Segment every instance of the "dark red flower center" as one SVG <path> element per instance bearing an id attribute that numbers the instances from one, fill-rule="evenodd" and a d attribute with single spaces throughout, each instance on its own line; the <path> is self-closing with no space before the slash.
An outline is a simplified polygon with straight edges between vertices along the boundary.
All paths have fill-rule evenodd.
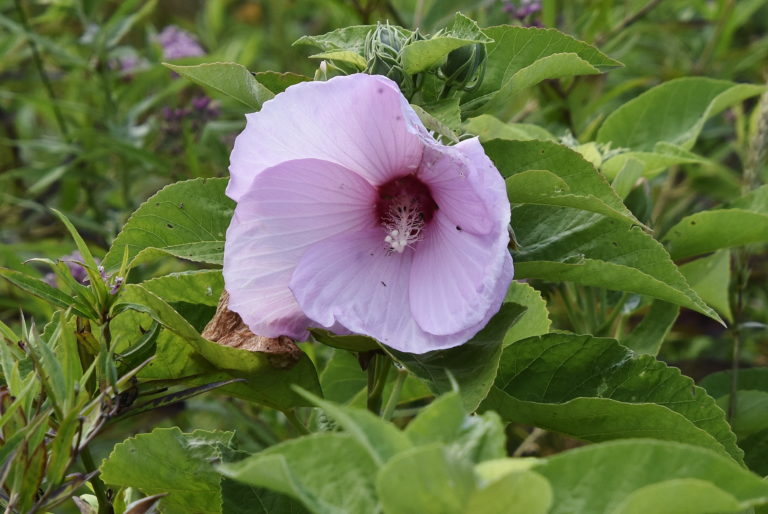
<path id="1" fill-rule="evenodd" d="M 378 201 L 376 205 L 376 214 L 379 221 L 386 233 L 384 239 L 387 249 L 392 252 L 402 253 L 409 246 L 423 238 L 422 229 L 432 218 L 438 206 L 433 199 L 428 186 L 413 175 L 406 175 L 389 181 L 378 188 Z"/>

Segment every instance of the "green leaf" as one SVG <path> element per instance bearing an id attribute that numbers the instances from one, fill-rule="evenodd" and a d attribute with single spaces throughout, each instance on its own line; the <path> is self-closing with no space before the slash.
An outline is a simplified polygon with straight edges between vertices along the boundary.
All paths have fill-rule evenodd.
<path id="1" fill-rule="evenodd" d="M 325 52 L 311 55 L 310 58 L 317 59 L 322 59 L 351 64 L 360 71 L 364 70 L 367 64 L 365 59 L 355 52 L 344 50 L 335 50 L 337 51 Z"/>
<path id="2" fill-rule="evenodd" d="M 729 290 L 731 276 L 730 263 L 730 251 L 721 249 L 710 256 L 698 259 L 681 265 L 679 269 L 696 293 L 709 305 L 716 309 L 729 321 L 733 319 L 730 307 Z"/>
<path id="3" fill-rule="evenodd" d="M 393 457 L 379 472 L 377 483 L 377 490 L 384 512 L 388 514 L 463 514 L 465 505 L 476 488 L 476 479 L 471 465 L 468 461 L 458 458 L 444 447 L 435 444 L 417 447 Z"/>
<path id="4" fill-rule="evenodd" d="M 461 396 L 455 392 L 451 392 L 437 398 L 411 421 L 404 432 L 415 445 L 425 445 L 433 443 L 441 443 L 451 447 L 452 452 L 474 462 L 481 462 L 487 460 L 506 457 L 506 437 L 503 424 L 495 413 L 489 412 L 479 416 L 469 415 L 465 409 Z"/>
<path id="5" fill-rule="evenodd" d="M 486 69 L 483 81 L 477 90 L 464 96 L 468 101 L 463 105 L 464 109 L 470 111 L 481 109 L 487 112 L 492 112 L 503 106 L 520 90 L 531 86 L 546 79 L 553 79 L 585 74 L 597 74 L 608 68 L 620 66 L 620 63 L 606 56 L 595 48 L 553 29 L 524 28 L 505 25 L 485 29 L 484 33 L 495 41 L 487 45 Z"/>
<path id="6" fill-rule="evenodd" d="M 512 224 L 521 249 L 514 254 L 516 278 L 536 278 L 555 282 L 566 281 L 647 295 L 698 311 L 718 321 L 719 317 L 689 286 L 660 243 L 637 227 L 630 227 L 613 219 L 583 211 L 557 207 L 526 205 L 512 209 Z"/>
<path id="7" fill-rule="evenodd" d="M 173 366 L 174 378 L 206 372 L 211 374 L 224 372 L 236 378 L 244 378 L 248 381 L 243 384 L 234 384 L 222 390 L 279 409 L 285 409 L 300 405 L 306 405 L 306 401 L 292 390 L 292 385 L 297 385 L 311 392 L 319 394 L 320 390 L 314 366 L 306 355 L 302 354 L 298 362 L 287 367 L 271 354 L 240 349 L 221 345 L 207 340 L 178 313 L 164 301 L 139 285 L 128 284 L 123 290 L 119 299 L 126 308 L 146 313 L 177 337 L 167 340 L 165 353 L 161 349 L 161 343 L 158 339 L 158 357 L 161 361 L 168 359 Z M 190 381 L 191 386 L 222 380 L 216 376 L 199 377 L 199 381 Z M 203 357 L 211 366 L 201 363 L 198 356 Z"/>
<path id="8" fill-rule="evenodd" d="M 624 201 L 636 185 L 638 180 L 642 175 L 644 169 L 644 165 L 640 160 L 633 158 L 629 158 L 624 162 L 619 170 L 615 175 L 611 184 L 617 195 Z"/>
<path id="9" fill-rule="evenodd" d="M 169 303 L 182 302 L 216 307 L 224 287 L 223 277 L 220 270 L 197 270 L 175 273 L 141 282 L 143 288 Z"/>
<path id="10" fill-rule="evenodd" d="M 465 131 L 479 136 L 481 143 L 495 139 L 525 141 L 530 140 L 541 140 L 557 142 L 557 138 L 545 129 L 537 125 L 522 123 L 505 123 L 498 119 L 488 114 L 484 114 L 468 119 L 464 125 Z"/>
<path id="11" fill-rule="evenodd" d="M 589 441 L 603 441 L 617 438 L 644 437 L 686 442 L 708 448 L 739 461 L 743 456 L 725 419 L 725 414 L 702 388 L 696 387 L 691 379 L 680 374 L 678 369 L 672 368 L 648 355 L 638 355 L 618 344 L 615 340 L 564 334 L 550 334 L 513 343 L 504 349 L 494 387 L 481 406 L 481 410 L 495 410 L 505 419 L 533 425 L 560 432 Z"/>
<path id="12" fill-rule="evenodd" d="M 0 277 L 4 278 L 9 282 L 23 290 L 46 301 L 53 306 L 61 308 L 65 310 L 71 308 L 73 313 L 81 317 L 89 319 L 98 319 L 98 315 L 88 306 L 67 295 L 59 290 L 52 287 L 43 281 L 38 279 L 33 278 L 23 273 L 5 268 L 0 268 Z"/>
<path id="13" fill-rule="evenodd" d="M 446 98 L 435 102 L 421 106 L 428 114 L 453 132 L 461 133 L 461 117 L 459 105 L 457 98 Z M 411 105 L 414 109 L 418 106 Z"/>
<path id="14" fill-rule="evenodd" d="M 106 285 L 99 272 L 97 264 L 87 245 L 74 226 L 64 214 L 55 209 L 50 209 L 54 214 L 65 226 L 73 239 L 80 254 L 83 260 L 84 268 L 88 276 L 90 282 L 90 286 L 98 299 L 100 304 L 104 303 L 108 293 Z"/>
<path id="15" fill-rule="evenodd" d="M 768 429 L 768 392 L 760 390 L 748 390 L 740 385 L 736 395 L 737 399 L 737 408 L 734 415 L 730 420 L 731 425 L 734 432 L 740 440 L 759 432 Z M 728 394 L 718 398 L 717 402 L 724 410 L 728 409 L 731 396 Z"/>
<path id="16" fill-rule="evenodd" d="M 425 381 L 433 393 L 438 395 L 453 390 L 452 379 L 457 383 L 466 409 L 471 412 L 475 410 L 487 393 L 493 382 L 501 352 L 502 342 L 508 329 L 524 313 L 524 307 L 513 303 L 504 303 L 499 311 L 479 333 L 468 342 L 458 347 L 421 354 L 410 354 L 386 348 L 394 357 L 419 378 Z"/>
<path id="17" fill-rule="evenodd" d="M 199 430 L 184 435 L 178 427 L 158 428 L 147 434 L 140 434 L 117 445 L 100 467 L 102 480 L 110 485 L 135 487 L 147 495 L 169 493 L 159 502 L 164 513 L 182 513 L 195 512 L 220 514 L 222 510 L 221 477 L 212 466 L 212 461 L 221 459 L 222 448 L 230 444 L 233 432 L 210 432 Z"/>
<path id="18" fill-rule="evenodd" d="M 274 97 L 273 92 L 259 82 L 248 69 L 238 63 L 223 62 L 221 63 L 209 63 L 192 66 L 184 66 L 162 63 L 168 68 L 199 85 L 207 87 L 234 99 L 254 110 L 259 110 L 264 102 Z"/>
<path id="19" fill-rule="evenodd" d="M 642 320 L 631 333 L 622 338 L 621 343 L 628 348 L 637 353 L 655 356 L 657 355 L 665 339 L 675 322 L 679 314 L 679 307 L 662 301 L 657 300 L 652 303 L 649 311 Z"/>
<path id="20" fill-rule="evenodd" d="M 493 41 L 479 29 L 476 22 L 457 12 L 453 21 L 448 27 L 428 39 L 416 41 L 404 47 L 401 53 L 401 58 L 404 70 L 408 74 L 415 74 L 432 68 L 440 64 L 451 51 L 466 45 L 476 43 L 489 43 Z"/>
<path id="21" fill-rule="evenodd" d="M 623 147 L 643 151 L 653 151 L 656 143 L 661 142 L 673 143 L 689 150 L 693 146 L 707 119 L 729 107 L 747 98 L 761 94 L 766 89 L 762 86 L 742 84 L 700 77 L 686 77 L 667 82 L 653 88 L 628 102 L 610 114 L 603 123 L 597 134 L 597 142 L 611 143 L 614 148 Z"/>
<path id="22" fill-rule="evenodd" d="M 688 445 L 663 441 L 627 440 L 589 446 L 569 451 L 536 463 L 531 469 L 549 480 L 554 491 L 554 502 L 550 514 L 581 512 L 635 514 L 645 513 L 664 514 L 700 514 L 706 512 L 739 511 L 768 501 L 768 484 L 736 463 L 709 450 Z"/>
<path id="23" fill-rule="evenodd" d="M 768 429 L 765 429 L 752 434 L 739 441 L 740 446 L 745 450 L 745 462 L 750 469 L 762 476 L 768 475 Z"/>
<path id="24" fill-rule="evenodd" d="M 120 266 L 125 248 L 128 248 L 129 261 L 135 263 L 142 253 L 152 249 L 192 261 L 216 264 L 222 264 L 224 237 L 232 215 L 234 203 L 224 195 L 227 179 L 196 179 L 179 182 L 165 187 L 145 202 L 133 213 L 105 256 L 103 264 L 108 271 L 114 271 Z"/>
<path id="25" fill-rule="evenodd" d="M 320 378 L 321 387 L 323 392 L 323 397 L 331 401 L 341 404 L 345 404 L 353 400 L 355 396 L 367 387 L 367 378 L 360 368 L 360 363 L 354 355 L 348 351 L 336 350 L 332 355 L 322 372 Z"/>
<path id="26" fill-rule="evenodd" d="M 546 301 L 542 298 L 541 293 L 525 282 L 512 281 L 504 302 L 511 302 L 526 307 L 526 311 L 508 330 L 504 338 L 504 347 L 518 340 L 548 333 L 551 325 Z"/>
<path id="27" fill-rule="evenodd" d="M 738 387 L 742 390 L 751 390 L 768 392 L 768 368 L 764 367 L 755 367 L 753 368 L 740 369 L 738 372 Z M 731 389 L 731 382 L 732 370 L 726 370 L 710 374 L 702 379 L 699 385 L 707 390 L 710 395 L 715 398 L 719 398 L 730 393 Z"/>
<path id="28" fill-rule="evenodd" d="M 290 86 L 303 82 L 313 80 L 309 77 L 295 73 L 287 72 L 282 73 L 271 71 L 265 71 L 263 72 L 257 72 L 253 73 L 254 78 L 265 87 L 276 95 L 282 92 Z"/>
<path id="29" fill-rule="evenodd" d="M 376 504 L 373 480 L 377 470 L 375 463 L 368 452 L 352 435 L 343 433 L 317 433 L 276 445 L 236 463 L 222 465 L 218 469 L 226 476 L 247 484 L 267 488 L 290 496 L 299 500 L 311 511 L 322 514 L 376 512 Z"/>
<path id="30" fill-rule="evenodd" d="M 522 471 L 509 473 L 488 483 L 482 488 L 475 491 L 470 497 L 464 512 L 468 514 L 505 514 L 513 512 L 518 512 L 528 514 L 547 514 L 552 504 L 552 489 L 548 481 L 538 473 Z"/>
<path id="31" fill-rule="evenodd" d="M 383 420 L 367 410 L 337 405 L 306 392 L 300 392 L 311 403 L 320 408 L 348 433 L 354 437 L 360 445 L 365 448 L 378 466 L 382 465 L 393 456 L 412 447 L 410 439 L 392 424 Z"/>
<path id="32" fill-rule="evenodd" d="M 293 43 L 293 46 L 307 45 L 316 47 L 325 52 L 340 51 L 348 51 L 362 55 L 364 50 L 366 37 L 370 31 L 375 29 L 376 25 L 360 25 L 341 28 L 321 35 L 309 36 L 311 35 L 304 36 Z M 403 29 L 397 28 L 405 33 L 410 33 Z"/>
<path id="33" fill-rule="evenodd" d="M 623 222 L 641 224 L 625 206 L 602 175 L 597 172 L 592 165 L 571 149 L 555 143 L 542 141 L 515 141 L 493 140 L 483 145 L 487 153 L 506 180 L 509 199 L 513 203 L 552 205 L 575 208 L 600 213 Z"/>
<path id="34" fill-rule="evenodd" d="M 668 231 L 662 240 L 668 242 L 669 252 L 675 260 L 698 255 L 721 249 L 741 246 L 752 243 L 768 242 L 768 213 L 761 213 L 743 209 L 734 208 L 702 211 L 685 217 Z"/>
<path id="35" fill-rule="evenodd" d="M 645 177 L 652 178 L 671 166 L 681 164 L 709 164 L 709 160 L 674 144 L 663 142 L 659 142 L 654 145 L 654 151 L 633 151 L 623 152 L 606 160 L 601 167 L 601 171 L 609 178 L 615 177 L 625 167 L 629 161 L 637 161 L 641 167 L 640 174 Z"/>

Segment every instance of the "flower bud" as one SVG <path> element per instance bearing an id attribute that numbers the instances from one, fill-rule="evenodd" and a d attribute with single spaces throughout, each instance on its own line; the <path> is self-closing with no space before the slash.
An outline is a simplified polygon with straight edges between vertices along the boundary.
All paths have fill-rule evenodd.
<path id="1" fill-rule="evenodd" d="M 447 84 L 460 89 L 471 90 L 478 86 L 481 81 L 484 70 L 486 52 L 484 43 L 475 43 L 477 44 L 466 45 L 450 52 L 440 70 Z"/>
<path id="2" fill-rule="evenodd" d="M 387 24 L 378 24 L 376 28 L 369 33 L 365 42 L 365 57 L 367 64 L 365 72 L 374 75 L 382 75 L 396 82 L 405 96 L 409 97 L 415 90 L 413 76 L 406 74 L 402 67 L 400 54 L 402 50 L 410 41 L 401 31 Z"/>

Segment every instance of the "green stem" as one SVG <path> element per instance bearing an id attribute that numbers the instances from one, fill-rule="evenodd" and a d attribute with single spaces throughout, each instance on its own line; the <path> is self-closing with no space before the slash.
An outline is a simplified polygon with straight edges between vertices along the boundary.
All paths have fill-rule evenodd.
<path id="1" fill-rule="evenodd" d="M 382 401 L 382 395 L 391 364 L 391 361 L 388 356 L 382 353 L 375 353 L 372 358 L 368 368 L 368 389 L 367 408 L 376 415 L 379 415 Z"/>
<path id="2" fill-rule="evenodd" d="M 98 514 L 114 514 L 114 510 L 112 505 L 107 496 L 106 486 L 97 473 L 90 480 L 99 505 Z M 80 455 L 83 465 L 88 473 L 92 473 L 98 469 L 95 464 L 89 449 L 88 446 L 81 448 Z"/>
<path id="3" fill-rule="evenodd" d="M 15 5 L 19 15 L 21 23 L 24 28 L 32 55 L 33 61 L 50 100 L 53 112 L 60 130 L 66 141 L 70 141 L 69 131 L 62 113 L 58 105 L 56 97 L 50 80 L 44 68 L 40 54 L 32 34 L 32 30 L 27 17 L 20 0 L 15 0 Z"/>
<path id="4" fill-rule="evenodd" d="M 397 368 L 397 377 L 390 395 L 382 413 L 382 418 L 385 420 L 390 420 L 399 401 L 402 388 L 409 372 L 404 368 Z"/>
<path id="5" fill-rule="evenodd" d="M 731 420 L 737 415 L 738 378 L 740 365 L 742 341 L 741 324 L 743 322 L 744 300 L 745 295 L 750 273 L 748 266 L 749 254 L 747 248 L 741 248 L 736 251 L 735 264 L 736 270 L 736 294 L 735 303 L 733 311 L 733 327 L 732 332 L 733 336 L 730 391 L 727 414 L 729 420 Z"/>
<path id="6" fill-rule="evenodd" d="M 307 435 L 311 433 L 307 428 L 299 419 L 294 409 L 290 409 L 282 412 L 294 428 L 302 435 Z"/>

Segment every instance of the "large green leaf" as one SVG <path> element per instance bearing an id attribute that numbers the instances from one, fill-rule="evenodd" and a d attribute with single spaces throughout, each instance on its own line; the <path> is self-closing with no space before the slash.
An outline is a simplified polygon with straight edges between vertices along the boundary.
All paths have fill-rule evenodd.
<path id="1" fill-rule="evenodd" d="M 145 281 L 140 285 L 146 290 L 158 296 L 169 303 L 182 302 L 217 307 L 224 285 L 221 270 L 197 270 L 170 274 Z"/>
<path id="2" fill-rule="evenodd" d="M 516 278 L 537 278 L 555 282 L 566 281 L 647 295 L 698 311 L 720 321 L 715 311 L 704 303 L 687 283 L 660 243 L 640 229 L 597 214 L 566 208 L 532 205 L 525 205 L 512 209 L 512 225 L 521 248 L 515 255 Z"/>
<path id="3" fill-rule="evenodd" d="M 464 508 L 476 487 L 476 478 L 470 461 L 459 458 L 445 447 L 437 444 L 432 444 L 411 449 L 394 457 L 382 468 L 377 481 L 377 489 L 384 512 L 388 514 L 460 514 L 464 512 Z"/>
<path id="4" fill-rule="evenodd" d="M 565 433 L 588 441 L 603 441 L 617 438 L 646 437 L 686 442 L 708 448 L 741 461 L 743 454 L 739 448 L 722 411 L 702 388 L 695 387 L 691 379 L 649 355 L 638 355 L 618 344 L 615 340 L 564 334 L 549 334 L 513 343 L 504 350 L 495 384 L 480 409 L 497 411 L 506 419 Z"/>
<path id="5" fill-rule="evenodd" d="M 692 147 L 701 131 L 706 120 L 730 106 L 763 92 L 765 88 L 761 86 L 736 83 L 700 77 L 688 77 L 670 81 L 657 86 L 628 102 L 610 114 L 603 123 L 597 135 L 597 142 L 611 143 L 614 148 L 624 147 L 636 150 L 650 152 L 658 142 L 674 143 L 688 150 Z"/>
<path id="6" fill-rule="evenodd" d="M 241 482 L 277 491 L 297 499 L 313 512 L 321 514 L 376 512 L 376 498 L 373 480 L 376 473 L 376 465 L 367 450 L 351 435 L 343 433 L 318 433 L 312 435 L 284 442 L 238 462 L 221 466 L 220 470 L 224 475 Z"/>
<path id="7" fill-rule="evenodd" d="M 485 396 L 493 382 L 501 353 L 502 343 L 508 329 L 524 313 L 525 307 L 512 303 L 504 303 L 500 310 L 489 322 L 487 326 L 468 342 L 458 347 L 421 354 L 410 354 L 386 348 L 395 358 L 418 377 L 425 381 L 431 390 L 438 395 L 452 390 L 454 381 L 458 385 L 466 408 L 473 412 Z"/>
<path id="8" fill-rule="evenodd" d="M 426 444 L 396 455 L 381 469 L 376 486 L 384 513 L 401 514 L 497 514 L 512 512 L 524 512 L 528 514 L 545 514 L 551 504 L 552 492 L 547 480 L 538 474 L 524 469 L 511 470 L 499 476 L 486 476 L 481 470 L 483 463 L 473 469 L 471 461 L 461 457 L 449 447 L 436 444 Z"/>
<path id="9" fill-rule="evenodd" d="M 553 79 L 585 74 L 599 74 L 606 68 L 620 66 L 620 63 L 606 56 L 595 48 L 553 29 L 524 28 L 504 25 L 485 29 L 484 33 L 495 41 L 487 45 L 486 69 L 483 81 L 477 90 L 464 96 L 467 100 L 463 107 L 471 112 L 481 109 L 489 112 L 504 105 L 518 91 L 547 79 Z"/>
<path id="10" fill-rule="evenodd" d="M 669 246 L 669 251 L 673 258 L 678 259 L 699 255 L 721 249 L 740 246 L 751 243 L 768 242 L 768 213 L 763 213 L 742 209 L 733 208 L 702 211 L 686 217 L 670 229 L 664 237 Z"/>
<path id="11" fill-rule="evenodd" d="M 679 443 L 645 440 L 629 440 L 599 444 L 566 452 L 536 463 L 531 469 L 549 480 L 554 491 L 554 502 L 549 514 L 584 513 L 640 514 L 701 514 L 713 512 L 737 512 L 768 501 L 768 483 L 731 460 L 706 449 Z"/>
<path id="12" fill-rule="evenodd" d="M 116 445 L 108 457 L 100 466 L 101 477 L 107 484 L 135 488 L 148 495 L 168 493 L 160 502 L 162 511 L 168 513 L 185 513 L 192 512 L 221 514 L 222 510 L 221 477 L 212 466 L 212 462 L 222 459 L 222 448 L 230 444 L 233 432 L 209 432 L 198 430 L 185 435 L 178 427 L 158 428 L 147 434 L 140 434 Z"/>
<path id="13" fill-rule="evenodd" d="M 317 394 L 321 394 L 314 365 L 304 353 L 297 362 L 287 366 L 270 354 L 245 350 L 221 345 L 207 340 L 164 300 L 140 286 L 131 284 L 125 287 L 119 299 L 120 309 L 136 310 L 149 315 L 176 337 L 166 340 L 165 353 L 158 342 L 158 350 L 160 361 L 156 366 L 162 366 L 162 362 L 170 360 L 165 366 L 166 370 L 173 372 L 172 378 L 204 373 L 223 373 L 246 379 L 245 383 L 228 386 L 222 390 L 280 409 L 285 409 L 308 403 L 292 389 L 293 384 Z M 201 357 L 208 363 L 200 362 Z"/>
<path id="14" fill-rule="evenodd" d="M 274 97 L 273 92 L 259 82 L 249 70 L 240 64 L 227 62 L 208 63 L 191 66 L 183 66 L 164 63 L 165 66 L 182 76 L 202 86 L 208 87 L 231 98 L 254 110 L 259 110 L 264 102 Z"/>
<path id="15" fill-rule="evenodd" d="M 582 209 L 603 214 L 623 222 L 640 224 L 626 207 L 602 175 L 578 153 L 564 146 L 544 141 L 515 141 L 495 140 L 484 143 L 484 149 L 506 180 L 508 196 L 512 203 L 552 205 Z"/>
<path id="16" fill-rule="evenodd" d="M 196 179 L 179 182 L 165 187 L 145 202 L 133 213 L 105 256 L 103 264 L 108 271 L 116 270 L 122 262 L 124 248 L 128 249 L 129 260 L 133 261 L 153 249 L 188 260 L 216 264 L 222 264 L 225 231 L 229 224 L 235 204 L 224 195 L 227 179 L 210 179 Z"/>
<path id="17" fill-rule="evenodd" d="M 417 41 L 406 46 L 403 50 L 401 56 L 404 71 L 409 74 L 419 73 L 440 64 L 451 51 L 466 45 L 476 43 L 488 43 L 492 41 L 479 28 L 476 22 L 456 12 L 453 22 L 431 38 Z"/>
<path id="18" fill-rule="evenodd" d="M 465 507 L 464 514 L 507 514 L 511 512 L 517 512 L 529 514 L 547 514 L 551 506 L 553 493 L 549 482 L 540 474 L 529 471 L 518 471 L 505 474 L 499 478 L 491 480 L 480 489 L 476 490 L 469 499 Z"/>

